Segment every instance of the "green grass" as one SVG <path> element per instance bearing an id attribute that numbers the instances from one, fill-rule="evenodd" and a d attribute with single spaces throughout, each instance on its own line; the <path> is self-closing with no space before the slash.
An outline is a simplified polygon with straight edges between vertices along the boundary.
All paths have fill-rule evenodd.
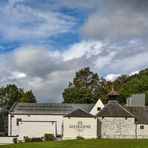
<path id="1" fill-rule="evenodd" d="M 127 139 L 94 139 L 90 140 L 72 140 L 60 141 L 44 142 L 26 143 L 17 144 L 5 145 L 0 145 L 0 148 L 148 148 L 148 139 L 131 139 L 133 140 Z"/>

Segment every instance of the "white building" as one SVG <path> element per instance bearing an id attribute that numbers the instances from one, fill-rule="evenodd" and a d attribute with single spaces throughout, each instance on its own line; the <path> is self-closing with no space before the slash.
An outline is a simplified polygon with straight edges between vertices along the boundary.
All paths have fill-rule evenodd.
<path id="1" fill-rule="evenodd" d="M 9 114 L 8 131 L 8 136 L 18 136 L 18 140 L 23 140 L 25 136 L 30 137 L 43 137 L 45 133 L 50 133 L 55 135 L 56 136 L 63 136 L 63 132 L 64 128 L 63 129 L 64 121 L 64 116 L 78 109 L 82 109 L 86 111 L 85 112 L 89 113 L 93 108 L 95 104 L 68 104 L 52 103 L 48 104 L 36 103 L 15 103 L 10 110 Z M 99 101 L 98 107 L 101 108 L 103 107 L 101 101 Z M 97 114 L 99 112 L 96 110 L 94 110 L 93 114 Z"/>
<path id="2" fill-rule="evenodd" d="M 8 133 L 9 136 L 18 136 L 18 140 L 23 140 L 25 136 L 30 138 L 35 137 L 43 137 L 45 133 L 55 134 L 53 135 L 56 137 L 60 136 L 64 139 L 73 139 L 79 136 L 86 138 L 148 138 L 148 106 L 122 106 L 116 101 L 118 94 L 113 90 L 108 94 L 109 102 L 104 106 L 100 99 L 96 104 L 64 104 L 52 103 L 48 104 L 34 103 L 17 103 L 13 105 L 11 109 L 9 114 Z"/>
<path id="3" fill-rule="evenodd" d="M 81 109 L 78 109 L 70 113 L 65 116 L 64 117 L 64 125 L 63 129 L 64 127 L 63 134 L 63 139 L 73 139 L 79 136 L 80 137 L 84 137 L 89 139 L 90 138 L 97 138 L 97 120 L 96 116 L 93 115 Z"/>

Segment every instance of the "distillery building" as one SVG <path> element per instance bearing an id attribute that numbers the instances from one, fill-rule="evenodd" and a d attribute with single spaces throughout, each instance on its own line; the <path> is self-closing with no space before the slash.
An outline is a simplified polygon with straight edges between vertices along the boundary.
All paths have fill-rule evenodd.
<path id="1" fill-rule="evenodd" d="M 49 133 L 54 135 L 56 137 L 60 137 L 63 139 L 73 139 L 79 137 L 77 136 L 83 137 L 87 139 L 92 138 L 148 138 L 148 107 L 141 103 L 142 102 L 137 100 L 141 98 L 141 95 L 136 95 L 132 96 L 132 101 L 136 100 L 137 104 L 135 103 L 131 103 L 131 100 L 129 98 L 128 104 L 124 106 L 120 105 L 117 100 L 119 94 L 112 89 L 108 95 L 108 103 L 104 105 L 100 99 L 94 104 L 76 104 L 54 103 L 45 104 L 39 103 L 15 103 L 10 110 L 9 114 L 8 131 L 8 136 L 18 136 L 18 140 L 23 140 L 25 136 L 30 138 L 35 137 L 43 137 L 45 133 Z M 142 93 L 142 97 L 144 96 Z"/>

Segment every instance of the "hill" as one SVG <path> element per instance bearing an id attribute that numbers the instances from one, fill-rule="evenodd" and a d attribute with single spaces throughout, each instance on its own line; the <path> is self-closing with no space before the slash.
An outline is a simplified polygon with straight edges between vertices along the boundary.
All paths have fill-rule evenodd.
<path id="1" fill-rule="evenodd" d="M 120 93 L 119 100 L 120 103 L 124 103 L 126 102 L 126 98 L 133 94 L 138 93 L 145 93 L 146 97 L 146 103 L 148 106 L 148 68 L 144 70 L 141 70 L 138 74 L 130 75 L 132 76 L 124 75 L 123 75 L 117 78 L 113 83 L 113 84 L 119 93 Z"/>

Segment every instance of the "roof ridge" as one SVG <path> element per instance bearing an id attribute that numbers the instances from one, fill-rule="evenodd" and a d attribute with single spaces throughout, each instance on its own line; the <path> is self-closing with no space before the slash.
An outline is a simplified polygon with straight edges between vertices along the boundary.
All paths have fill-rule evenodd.
<path id="1" fill-rule="evenodd" d="M 121 105 L 117 102 L 118 105 L 131 115 L 135 118 L 136 117 L 132 114 Z"/>
<path id="2" fill-rule="evenodd" d="M 15 102 L 12 106 L 9 111 L 9 113 L 13 111 L 13 110 L 16 106 L 18 103 L 19 102 Z"/>
<path id="3" fill-rule="evenodd" d="M 79 110 L 80 110 L 85 113 L 95 118 L 97 117 L 93 115 L 83 109 L 79 108 L 77 109 L 76 109 L 73 111 L 64 116 L 64 117 L 68 117 L 68 115 L 70 115 L 75 112 Z"/>
<path id="4" fill-rule="evenodd" d="M 136 117 L 132 114 L 121 105 L 115 100 L 111 101 L 109 101 L 106 106 L 104 106 L 102 110 L 95 115 L 98 116 L 99 116 L 101 113 L 103 117 L 103 115 L 106 110 L 108 112 L 108 110 L 111 106 L 110 105 L 114 104 L 115 105 L 119 108 L 120 108 L 121 111 L 124 112 L 124 116 L 128 116 L 132 117 L 131 116 L 135 118 Z M 114 112 L 112 115 L 108 115 L 111 116 L 115 116 L 113 114 L 115 114 Z M 122 113 L 121 115 L 123 116 Z M 106 114 L 105 116 L 107 116 Z M 109 114 L 110 113 L 108 113 L 108 114 Z M 126 114 L 127 114 L 128 115 L 126 115 Z"/>

